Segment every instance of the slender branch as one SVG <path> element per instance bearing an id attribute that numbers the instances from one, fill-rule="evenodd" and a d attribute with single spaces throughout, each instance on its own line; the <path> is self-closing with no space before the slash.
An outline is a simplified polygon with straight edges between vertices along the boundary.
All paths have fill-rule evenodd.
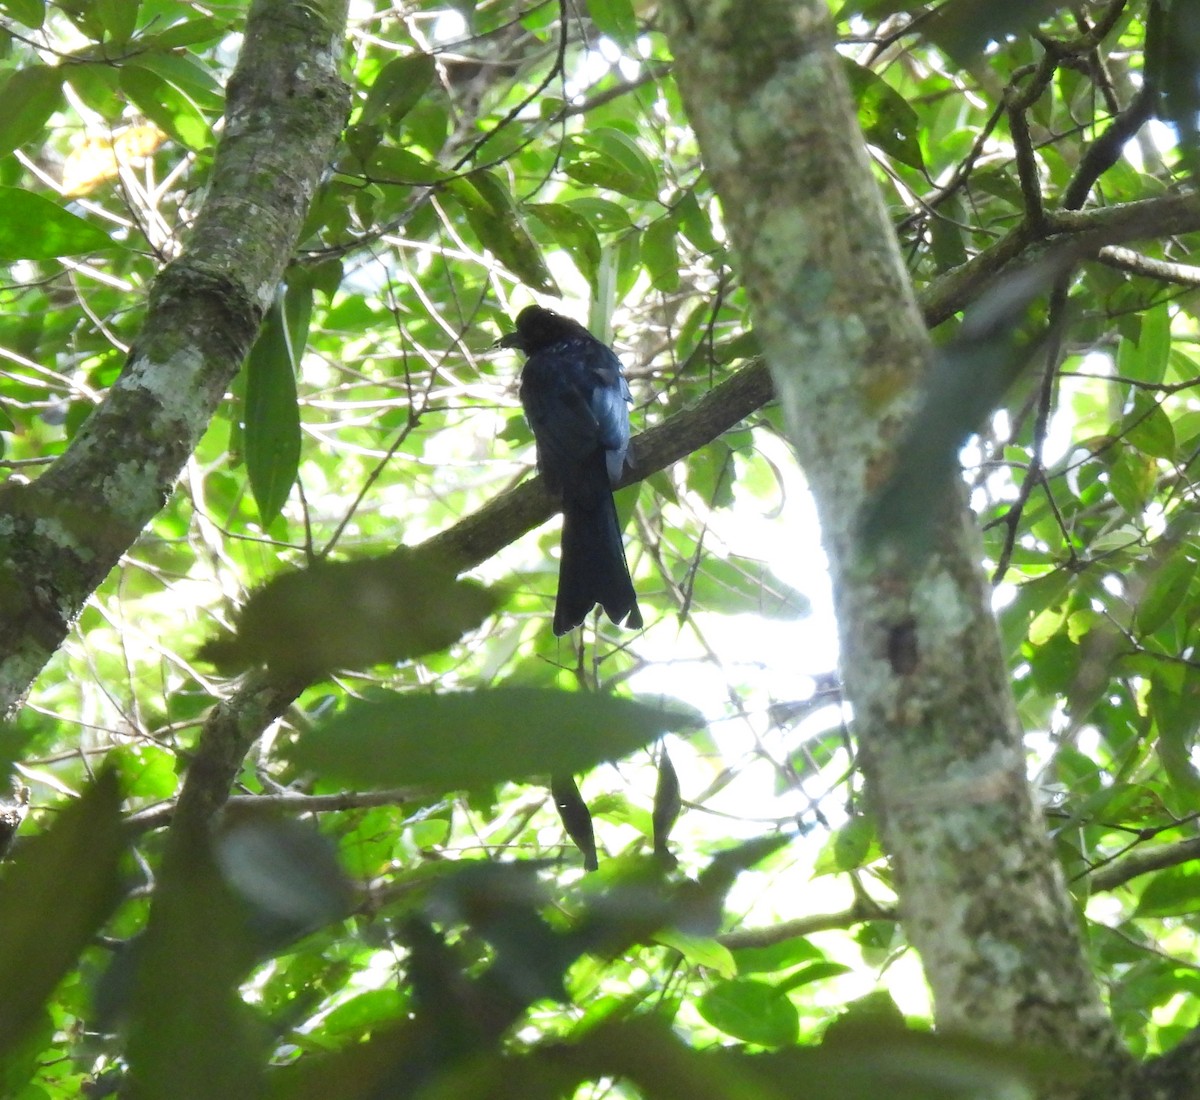
<path id="1" fill-rule="evenodd" d="M 315 795 L 291 791 L 274 794 L 248 795 L 234 795 L 227 799 L 226 805 L 242 814 L 286 812 L 292 814 L 326 813 L 404 804 L 424 797 L 428 793 L 415 788 L 398 788 L 394 789 L 344 792 L 333 794 Z M 129 816 L 124 823 L 130 833 L 142 834 L 171 824 L 176 812 L 176 801 L 171 801 L 139 811 Z"/>
<path id="2" fill-rule="evenodd" d="M 729 950 L 767 947 L 794 938 L 828 930 L 848 928 L 868 921 L 897 921 L 900 917 L 894 908 L 876 906 L 865 900 L 857 900 L 854 904 L 841 912 L 811 915 L 782 922 L 766 927 L 741 929 L 718 936 L 718 941 Z"/>
<path id="3" fill-rule="evenodd" d="M 1099 869 L 1088 876 L 1089 887 L 1094 891 L 1107 891 L 1115 889 L 1141 875 L 1192 861 L 1200 858 L 1200 838 L 1190 838 L 1173 844 L 1144 850 L 1134 850 Z"/>
<path id="4" fill-rule="evenodd" d="M 1200 266 L 1169 261 L 1149 257 L 1123 246 L 1112 245 L 1102 248 L 1097 255 L 1097 259 L 1106 265 L 1129 273 L 1183 286 L 1192 287 L 1200 286 Z"/>

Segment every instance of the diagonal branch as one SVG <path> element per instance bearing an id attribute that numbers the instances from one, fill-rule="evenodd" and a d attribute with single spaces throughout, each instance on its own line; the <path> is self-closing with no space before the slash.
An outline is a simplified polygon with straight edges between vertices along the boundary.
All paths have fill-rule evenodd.
<path id="1" fill-rule="evenodd" d="M 245 754 L 267 725 L 281 716 L 307 685 L 304 681 L 279 679 L 264 670 L 251 673 L 233 695 L 215 707 L 204 724 L 175 812 L 175 820 L 207 820 L 224 806 Z M 625 478 L 626 484 L 638 481 L 690 454 L 739 422 L 772 398 L 772 382 L 765 363 L 756 359 L 708 392 L 701 400 L 633 439 L 636 462 Z M 525 533 L 547 520 L 557 509 L 557 503 L 543 490 L 541 479 L 535 476 L 420 544 L 416 549 L 462 572 L 476 566 Z"/>

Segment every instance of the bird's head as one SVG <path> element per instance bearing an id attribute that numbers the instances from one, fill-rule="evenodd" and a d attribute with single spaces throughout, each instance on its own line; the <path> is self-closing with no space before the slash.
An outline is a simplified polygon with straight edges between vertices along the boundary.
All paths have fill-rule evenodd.
<path id="1" fill-rule="evenodd" d="M 506 334 L 498 340 L 496 346 L 521 350 L 528 354 L 570 338 L 590 335 L 585 328 L 573 320 L 541 306 L 533 305 L 521 310 L 515 321 L 515 331 Z"/>

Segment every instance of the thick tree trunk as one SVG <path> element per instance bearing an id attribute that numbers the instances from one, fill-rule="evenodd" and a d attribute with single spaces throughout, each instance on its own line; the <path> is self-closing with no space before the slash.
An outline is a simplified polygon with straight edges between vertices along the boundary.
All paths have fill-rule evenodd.
<path id="1" fill-rule="evenodd" d="M 980 562 L 981 544 L 973 518 L 958 499 L 946 501 L 935 548 L 917 569 L 871 563 L 855 530 L 862 501 L 887 476 L 890 444 L 914 405 L 929 359 L 929 344 L 869 162 L 822 0 L 772 0 L 751 6 L 720 0 L 673 0 L 671 38 L 678 82 L 717 193 L 793 440 L 818 504 L 836 592 L 844 679 L 872 803 L 894 864 L 905 932 L 919 952 L 934 994 L 938 1025 L 1000 1040 L 1029 1041 L 1075 1052 L 1092 1065 L 1119 1065 L 1122 1058 L 1081 947 L 1075 913 L 1027 782 L 1022 740 Z"/>
<path id="2" fill-rule="evenodd" d="M 224 130 L 214 162 L 209 191 L 183 253 L 159 275 L 152 288 L 145 323 L 120 377 L 56 463 L 31 485 L 7 482 L 0 493 L 0 715 L 12 709 L 63 639 L 88 598 L 164 502 L 254 340 L 262 314 L 270 304 L 347 114 L 347 90 L 339 75 L 348 0 L 255 0 L 248 15 L 240 58 L 228 88 Z"/>

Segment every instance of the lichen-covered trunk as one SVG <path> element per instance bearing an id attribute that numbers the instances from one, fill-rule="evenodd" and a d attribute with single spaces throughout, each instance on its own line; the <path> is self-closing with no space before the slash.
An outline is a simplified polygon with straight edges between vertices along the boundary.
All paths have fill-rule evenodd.
<path id="1" fill-rule="evenodd" d="M 859 130 L 822 0 L 770 0 L 752 6 L 724 0 L 674 0 L 670 38 L 683 97 L 716 190 L 792 437 L 817 502 L 835 586 L 844 680 L 872 804 L 895 868 L 905 931 L 919 953 L 934 993 L 938 1025 L 1001 1040 L 1028 1041 L 1076 1051 L 1095 1066 L 1119 1063 L 1115 1040 L 1082 950 L 1073 909 L 1027 780 L 1022 740 L 983 574 L 978 528 L 960 499 L 943 501 L 934 550 L 916 570 L 872 564 L 859 543 L 855 520 L 863 501 L 887 474 L 890 445 L 914 404 L 929 358 L 929 345 Z"/>
<path id="2" fill-rule="evenodd" d="M 207 196 L 180 256 L 160 273 L 152 287 L 145 322 L 120 376 L 59 459 L 30 485 L 7 481 L 0 491 L 0 717 L 11 710 L 60 644 L 89 597 L 161 507 L 254 340 L 262 314 L 271 302 L 347 114 L 347 90 L 339 75 L 348 0 L 255 0 L 248 12 L 241 54 L 227 91 L 225 126 L 215 157 Z"/>

